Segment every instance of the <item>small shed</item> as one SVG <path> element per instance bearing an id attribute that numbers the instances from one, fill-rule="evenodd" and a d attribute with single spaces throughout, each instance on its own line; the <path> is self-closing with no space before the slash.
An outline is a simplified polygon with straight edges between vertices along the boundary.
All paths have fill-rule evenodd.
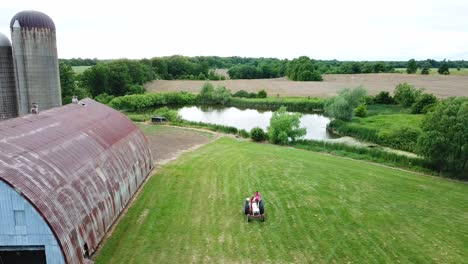
<path id="1" fill-rule="evenodd" d="M 165 122 L 167 121 L 165 117 L 157 116 L 155 116 L 151 118 L 151 122 L 154 124 L 166 123 Z"/>

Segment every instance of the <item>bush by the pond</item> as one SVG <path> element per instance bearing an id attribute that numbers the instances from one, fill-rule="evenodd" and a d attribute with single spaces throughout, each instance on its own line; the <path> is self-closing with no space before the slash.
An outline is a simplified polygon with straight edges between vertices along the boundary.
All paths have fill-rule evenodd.
<path id="1" fill-rule="evenodd" d="M 110 106 L 116 109 L 122 110 L 139 111 L 150 108 L 154 108 L 162 106 L 171 105 L 186 105 L 195 104 L 197 97 L 196 95 L 184 92 L 173 92 L 169 93 L 153 93 L 143 94 L 129 95 L 117 97 L 111 100 L 109 103 Z"/>
<path id="2" fill-rule="evenodd" d="M 375 104 L 393 104 L 395 103 L 394 99 L 390 94 L 388 91 L 382 91 L 375 95 L 373 99 L 373 100 Z"/>
<path id="3" fill-rule="evenodd" d="M 266 134 L 263 129 L 259 127 L 256 127 L 251 129 L 250 134 L 252 140 L 258 142 L 265 141 L 266 139 Z"/>
<path id="4" fill-rule="evenodd" d="M 386 164 L 387 165 L 401 167 L 423 172 L 435 174 L 431 165 L 431 164 L 422 158 L 410 157 L 385 151 L 380 148 L 371 148 L 352 146 L 340 143 L 329 143 L 324 141 L 306 140 L 299 140 L 294 143 L 291 143 L 291 146 L 302 149 L 329 153 L 341 156 L 349 157 L 354 159 L 365 160 Z"/>
<path id="5" fill-rule="evenodd" d="M 418 114 L 425 113 L 429 107 L 433 105 L 437 102 L 437 98 L 432 94 L 426 93 L 424 93 L 419 96 L 411 107 L 411 112 L 414 114 Z"/>
<path id="6" fill-rule="evenodd" d="M 358 87 L 353 89 L 344 89 L 340 91 L 339 95 L 331 98 L 327 99 L 325 106 L 325 112 L 332 117 L 346 121 L 350 121 L 354 114 L 354 109 L 360 104 L 364 102 L 368 91 L 361 87 Z"/>
<path id="7" fill-rule="evenodd" d="M 286 144 L 290 141 L 293 142 L 299 138 L 303 137 L 306 133 L 306 129 L 300 127 L 300 117 L 303 115 L 299 113 L 288 113 L 286 107 L 283 106 L 278 110 L 274 112 L 270 120 L 270 125 L 268 128 L 268 137 L 271 142 L 275 144 Z"/>
<path id="8" fill-rule="evenodd" d="M 181 120 L 181 118 L 177 110 L 170 109 L 167 107 L 161 107 L 163 108 L 156 109 L 153 113 L 154 116 L 158 116 L 165 117 L 167 121 L 176 122 L 182 121 Z"/>
<path id="9" fill-rule="evenodd" d="M 267 92 L 264 90 L 260 90 L 258 93 L 257 98 L 266 98 L 267 96 Z"/>
<path id="10" fill-rule="evenodd" d="M 365 117 L 367 114 L 367 108 L 366 104 L 362 104 L 357 107 L 356 106 L 355 112 L 355 116 L 360 117 Z"/>

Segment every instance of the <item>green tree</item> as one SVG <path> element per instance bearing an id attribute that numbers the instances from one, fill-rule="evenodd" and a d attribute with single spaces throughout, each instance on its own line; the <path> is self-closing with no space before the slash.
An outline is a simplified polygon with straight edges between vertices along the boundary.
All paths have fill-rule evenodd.
<path id="1" fill-rule="evenodd" d="M 263 129 L 259 127 L 256 127 L 251 129 L 250 134 L 252 140 L 258 142 L 264 141 L 266 139 L 266 135 Z"/>
<path id="2" fill-rule="evenodd" d="M 422 123 L 422 135 L 418 138 L 417 148 L 419 154 L 429 159 L 439 171 L 445 170 L 452 171 L 468 179 L 467 167 L 468 157 L 468 97 L 458 97 L 454 98 L 450 98 L 438 103 L 433 111 L 427 113 Z"/>
<path id="3" fill-rule="evenodd" d="M 212 100 L 214 104 L 217 104 L 224 105 L 230 101 L 231 95 L 230 90 L 227 89 L 223 86 L 219 86 L 215 88 L 212 95 Z"/>
<path id="4" fill-rule="evenodd" d="M 426 61 L 426 62 L 423 63 L 422 66 L 421 74 L 424 75 L 428 75 L 430 73 L 431 65 L 430 63 Z"/>
<path id="5" fill-rule="evenodd" d="M 363 102 L 367 94 L 367 92 L 363 87 L 359 87 L 354 89 L 344 89 L 340 91 L 339 95 L 328 99 L 325 103 L 325 112 L 329 115 L 335 118 L 346 121 L 350 121 L 352 118 L 354 113 L 354 109 Z"/>
<path id="6" fill-rule="evenodd" d="M 394 97 L 395 101 L 405 107 L 410 107 L 416 100 L 421 93 L 422 91 L 417 89 L 413 86 L 407 83 L 403 83 L 398 85 L 397 85 L 394 91 Z"/>
<path id="7" fill-rule="evenodd" d="M 288 144 L 289 140 L 294 141 L 299 138 L 304 136 L 306 133 L 306 129 L 300 127 L 300 119 L 303 114 L 297 113 L 288 113 L 286 107 L 282 106 L 280 109 L 274 112 L 270 120 L 270 125 L 268 128 L 268 133 L 269 139 L 272 143 L 277 144 Z"/>
<path id="8" fill-rule="evenodd" d="M 448 75 L 450 74 L 449 69 L 449 65 L 446 60 L 445 60 L 441 62 L 439 68 L 438 67 L 438 72 L 439 74 Z"/>
<path id="9" fill-rule="evenodd" d="M 418 97 L 415 102 L 411 107 L 411 109 L 412 113 L 417 114 L 425 113 L 425 110 L 429 107 L 437 102 L 437 98 L 432 94 L 424 93 L 419 96 Z"/>
<path id="10" fill-rule="evenodd" d="M 355 116 L 360 117 L 361 117 L 361 118 L 366 116 L 367 114 L 367 108 L 366 104 L 362 104 L 358 105 L 354 111 L 355 112 Z"/>
<path id="11" fill-rule="evenodd" d="M 199 101 L 202 103 L 210 103 L 213 99 L 214 86 L 209 82 L 205 82 L 201 89 L 200 93 L 199 94 Z"/>
<path id="12" fill-rule="evenodd" d="M 296 59 L 295 59 L 288 63 L 287 70 L 287 75 L 289 79 L 296 81 L 321 81 L 322 79 L 321 75 L 317 72 L 317 68 L 315 65 L 313 60 L 306 56 L 302 56 Z"/>
<path id="13" fill-rule="evenodd" d="M 71 102 L 71 98 L 74 94 L 76 87 L 75 73 L 74 72 L 71 66 L 63 62 L 60 62 L 59 65 L 60 80 L 62 99 L 63 103 L 66 104 Z"/>
<path id="14" fill-rule="evenodd" d="M 408 61 L 407 66 L 407 70 L 406 70 L 408 74 L 413 74 L 417 72 L 418 68 L 418 66 L 415 60 L 413 59 L 412 59 Z"/>
<path id="15" fill-rule="evenodd" d="M 267 92 L 264 90 L 260 90 L 258 93 L 257 98 L 266 98 L 267 96 Z"/>

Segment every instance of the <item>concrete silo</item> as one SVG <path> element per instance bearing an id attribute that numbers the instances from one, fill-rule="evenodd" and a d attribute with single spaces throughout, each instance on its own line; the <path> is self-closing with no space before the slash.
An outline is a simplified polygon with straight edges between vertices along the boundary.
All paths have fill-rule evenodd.
<path id="1" fill-rule="evenodd" d="M 17 102 L 16 93 L 16 87 L 12 54 L 12 49 L 11 44 L 8 38 L 0 32 L 0 120 L 2 120 L 18 116 Z"/>
<path id="2" fill-rule="evenodd" d="M 56 43 L 56 30 L 55 25 L 51 18 L 43 13 L 35 11 L 22 11 L 15 15 L 11 20 L 10 27 L 12 36 L 13 56 L 16 76 L 18 107 L 19 115 L 23 115 L 29 112 L 33 103 L 37 103 L 40 110 L 44 110 L 61 105 L 61 93 L 59 76 L 58 59 Z"/>

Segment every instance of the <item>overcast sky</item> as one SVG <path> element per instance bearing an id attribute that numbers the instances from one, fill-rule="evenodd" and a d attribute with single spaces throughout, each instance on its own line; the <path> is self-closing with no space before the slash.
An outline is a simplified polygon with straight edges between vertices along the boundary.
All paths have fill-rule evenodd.
<path id="1" fill-rule="evenodd" d="M 317 59 L 360 60 L 407 60 L 411 58 L 422 59 L 468 59 L 468 0 L 395 0 L 389 1 L 367 0 L 282 1 L 270 0 L 183 0 L 150 1 L 134 0 L 130 1 L 104 0 L 56 1 L 48 0 L 3 1 L 0 8 L 0 32 L 10 37 L 9 20 L 18 12 L 24 10 L 36 10 L 48 14 L 55 22 L 57 29 L 58 52 L 61 59 L 74 57 L 106 59 L 111 58 L 146 58 L 178 54 L 190 56 L 205 55 L 292 58 L 304 55 Z"/>

